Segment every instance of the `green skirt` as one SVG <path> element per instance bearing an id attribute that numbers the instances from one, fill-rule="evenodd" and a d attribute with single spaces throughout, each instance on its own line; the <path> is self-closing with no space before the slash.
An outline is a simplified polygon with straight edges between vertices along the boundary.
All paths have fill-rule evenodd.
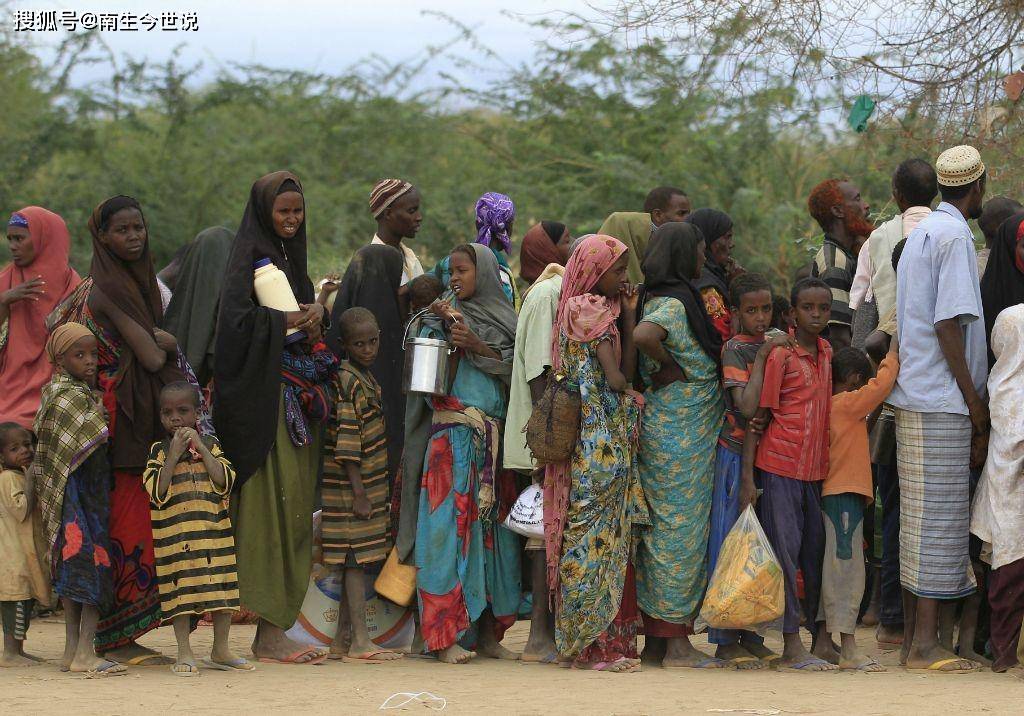
<path id="1" fill-rule="evenodd" d="M 230 510 L 235 536 L 239 590 L 242 605 L 263 619 L 283 629 L 293 626 L 305 596 L 311 569 L 313 540 L 312 527 L 321 438 L 319 426 L 312 426 L 313 444 L 297 448 L 291 441 L 284 418 L 284 399 L 280 400 L 275 442 L 262 468 L 245 482 L 238 494 L 232 496 Z"/>

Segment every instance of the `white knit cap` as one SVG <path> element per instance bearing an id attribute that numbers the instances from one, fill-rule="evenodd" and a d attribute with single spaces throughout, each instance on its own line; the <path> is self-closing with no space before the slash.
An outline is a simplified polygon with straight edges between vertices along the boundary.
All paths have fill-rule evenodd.
<path id="1" fill-rule="evenodd" d="M 962 186 L 975 181 L 985 173 L 985 166 L 977 149 L 969 145 L 961 145 L 943 151 L 938 158 L 935 167 L 939 184 L 947 187 Z"/>

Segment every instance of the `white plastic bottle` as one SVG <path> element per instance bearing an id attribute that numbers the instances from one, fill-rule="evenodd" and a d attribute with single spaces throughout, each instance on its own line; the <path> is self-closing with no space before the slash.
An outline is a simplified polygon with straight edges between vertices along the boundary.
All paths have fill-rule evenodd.
<path id="1" fill-rule="evenodd" d="M 300 310 L 299 305 L 292 291 L 287 277 L 284 272 L 277 268 L 270 258 L 262 258 L 254 262 L 254 290 L 257 300 L 261 306 L 275 309 L 284 312 L 296 312 Z M 295 328 L 288 328 L 286 334 L 285 343 L 290 344 L 305 338 L 305 332 Z"/>

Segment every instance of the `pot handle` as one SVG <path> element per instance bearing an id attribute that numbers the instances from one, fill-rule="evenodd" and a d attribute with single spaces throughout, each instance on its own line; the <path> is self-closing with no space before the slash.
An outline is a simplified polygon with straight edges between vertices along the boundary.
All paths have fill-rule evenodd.
<path id="1" fill-rule="evenodd" d="M 426 308 L 422 309 L 411 317 L 406 326 L 404 332 L 401 347 L 404 353 L 406 346 L 409 334 L 409 330 L 413 323 L 421 316 L 431 310 L 429 306 Z M 449 344 L 448 351 L 448 355 L 455 353 L 458 349 Z"/>

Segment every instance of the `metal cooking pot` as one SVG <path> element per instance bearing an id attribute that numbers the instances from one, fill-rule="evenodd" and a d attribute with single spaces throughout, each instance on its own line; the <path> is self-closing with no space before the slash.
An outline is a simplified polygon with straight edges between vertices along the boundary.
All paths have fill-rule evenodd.
<path id="1" fill-rule="evenodd" d="M 441 396 L 448 395 L 450 391 L 449 380 L 449 357 L 456 350 L 449 346 L 447 341 L 430 338 L 417 337 L 409 338 L 409 329 L 418 317 L 430 309 L 424 309 L 415 315 L 408 324 L 403 339 L 403 348 L 405 355 L 403 378 L 403 389 L 407 393 Z"/>

